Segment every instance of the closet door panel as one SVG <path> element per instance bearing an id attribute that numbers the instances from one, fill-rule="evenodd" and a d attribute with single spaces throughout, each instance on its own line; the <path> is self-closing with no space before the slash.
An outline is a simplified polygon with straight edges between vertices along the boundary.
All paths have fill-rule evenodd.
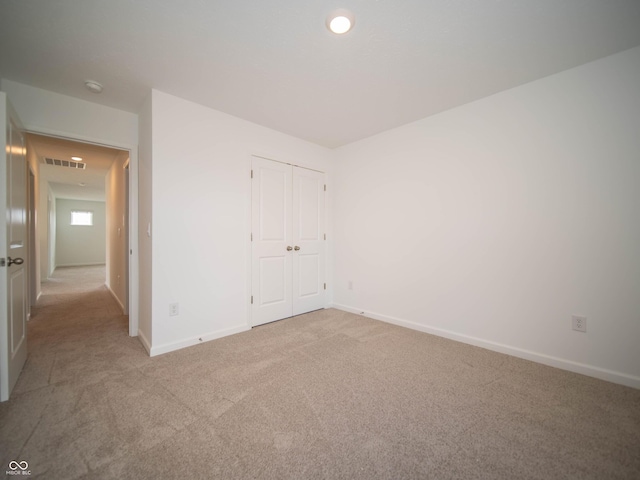
<path id="1" fill-rule="evenodd" d="M 324 236 L 324 173 L 298 167 L 293 167 L 293 241 L 294 245 L 293 266 L 293 316 L 325 307 L 325 259 Z"/>
<path id="2" fill-rule="evenodd" d="M 254 158 L 252 166 L 253 171 L 252 192 L 252 325 L 255 326 L 291 316 L 292 312 L 292 250 L 287 249 L 291 247 L 292 191 L 291 166 L 263 159 Z"/>

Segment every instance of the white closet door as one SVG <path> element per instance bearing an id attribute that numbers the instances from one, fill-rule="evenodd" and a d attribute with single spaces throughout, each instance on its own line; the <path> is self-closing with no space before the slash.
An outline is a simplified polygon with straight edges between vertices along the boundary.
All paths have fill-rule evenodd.
<path id="1" fill-rule="evenodd" d="M 255 157 L 252 166 L 252 326 L 258 325 L 323 308 L 325 304 L 324 194 L 324 173 Z"/>
<path id="2" fill-rule="evenodd" d="M 293 242 L 294 246 L 293 259 L 293 316 L 322 308 L 325 304 L 324 286 L 325 278 L 324 217 L 324 174 L 303 168 L 293 167 Z"/>
<path id="3" fill-rule="evenodd" d="M 263 159 L 254 158 L 252 166 L 253 171 L 252 190 L 252 321 L 253 326 L 292 316 L 292 251 L 291 230 L 292 206 L 292 193 L 291 166 Z"/>

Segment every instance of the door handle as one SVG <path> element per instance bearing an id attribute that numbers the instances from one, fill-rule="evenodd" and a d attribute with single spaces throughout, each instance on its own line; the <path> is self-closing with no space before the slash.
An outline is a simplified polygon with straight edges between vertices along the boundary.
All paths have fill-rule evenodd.
<path id="1" fill-rule="evenodd" d="M 292 249 L 292 247 L 291 246 L 287 246 L 286 250 L 289 251 L 293 250 Z"/>
<path id="2" fill-rule="evenodd" d="M 300 249 L 300 247 L 299 246 L 295 246 L 294 249 L 295 251 L 299 251 Z"/>
<path id="3" fill-rule="evenodd" d="M 25 262 L 24 261 L 22 258 L 17 258 L 13 259 L 10 257 L 8 257 L 8 266 L 11 266 L 12 264 L 21 265 Z"/>

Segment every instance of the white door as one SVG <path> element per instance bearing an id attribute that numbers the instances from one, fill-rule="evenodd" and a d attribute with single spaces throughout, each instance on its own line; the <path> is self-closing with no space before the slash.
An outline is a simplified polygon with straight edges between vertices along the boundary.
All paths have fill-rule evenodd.
<path id="1" fill-rule="evenodd" d="M 319 309 L 324 307 L 325 271 L 324 222 L 324 174 L 316 171 L 297 167 L 293 167 L 293 242 L 294 246 L 293 263 L 293 316 Z"/>
<path id="2" fill-rule="evenodd" d="M 252 322 L 254 326 L 290 316 L 292 311 L 292 265 L 291 194 L 291 166 L 254 157 L 252 167 L 252 300 L 253 301 Z"/>
<path id="3" fill-rule="evenodd" d="M 0 154 L 0 182 L 5 188 L 5 194 L 0 196 L 0 262 L 1 266 L 0 283 L 0 401 L 7 401 L 27 358 L 27 270 L 24 261 L 27 257 L 27 217 L 26 213 L 27 197 L 27 172 L 24 136 L 18 127 L 19 122 L 8 103 L 5 94 L 0 93 L 0 124 L 5 151 Z"/>
<path id="4" fill-rule="evenodd" d="M 324 175 L 319 172 L 255 157 L 252 164 L 252 326 L 259 325 L 324 307 Z"/>

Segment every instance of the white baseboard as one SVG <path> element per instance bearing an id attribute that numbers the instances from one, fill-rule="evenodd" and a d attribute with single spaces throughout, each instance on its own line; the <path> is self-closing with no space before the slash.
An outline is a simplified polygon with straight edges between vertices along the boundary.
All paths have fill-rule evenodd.
<path id="1" fill-rule="evenodd" d="M 246 326 L 237 327 L 211 332 L 201 335 L 181 340 L 176 342 L 163 344 L 164 345 L 154 346 L 150 348 L 150 356 L 154 356 L 163 354 L 209 341 L 224 337 L 230 335 L 250 330 L 250 327 Z"/>
<path id="2" fill-rule="evenodd" d="M 457 341 L 539 363 L 592 377 L 635 388 L 640 390 L 640 377 L 635 376 L 572 361 L 510 346 L 434 327 L 427 326 L 410 321 L 363 310 L 340 304 L 333 304 L 332 307 L 347 312 L 364 315 L 369 318 Z"/>
<path id="3" fill-rule="evenodd" d="M 122 302 L 120 300 L 115 293 L 107 283 L 105 283 L 105 285 L 108 290 L 115 301 L 116 301 L 120 308 L 124 315 L 124 306 Z"/>
<path id="4" fill-rule="evenodd" d="M 143 346 L 149 355 L 151 356 L 150 351 L 151 353 L 151 347 L 150 343 L 144 334 L 141 330 L 138 330 L 138 337 Z"/>

